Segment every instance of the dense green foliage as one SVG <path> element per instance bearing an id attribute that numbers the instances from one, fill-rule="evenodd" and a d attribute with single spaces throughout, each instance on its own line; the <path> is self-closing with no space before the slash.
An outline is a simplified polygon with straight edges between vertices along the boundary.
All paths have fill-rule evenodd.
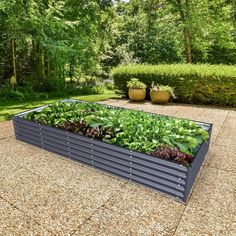
<path id="1" fill-rule="evenodd" d="M 21 0 L 2 0 L 0 4 L 0 65 L 0 83 L 7 84 L 12 74 L 16 79 L 19 86 L 30 87 L 37 91 L 49 91 L 60 90 L 64 87 L 67 76 L 72 80 L 76 77 L 78 79 L 84 75 L 92 75 L 97 72 L 98 58 L 100 54 L 101 40 L 101 35 L 103 32 L 102 24 L 106 15 L 106 6 L 110 6 L 110 1 L 88 1 L 62 0 L 58 1 L 52 0 L 31 0 L 27 1 Z"/>
<path id="2" fill-rule="evenodd" d="M 194 122 L 188 120 L 173 118 L 165 116 L 159 116 L 137 111 L 124 109 L 107 107 L 103 105 L 90 103 L 59 102 L 41 110 L 28 113 L 25 118 L 31 120 L 44 124 L 60 128 L 86 136 L 99 139 L 109 143 L 116 144 L 130 149 L 147 153 L 153 152 L 158 147 L 164 146 L 177 147 L 184 153 L 191 155 L 194 155 L 197 149 L 202 142 L 208 138 L 208 133 Z"/>
<path id="3" fill-rule="evenodd" d="M 150 87 L 153 80 L 157 84 L 169 85 L 175 89 L 176 101 L 186 103 L 195 103 L 216 105 L 231 106 L 236 107 L 236 66 L 210 65 L 199 65 L 177 64 L 172 65 L 159 65 L 155 66 L 141 65 L 130 65 L 117 67 L 112 72 L 116 88 L 126 94 L 127 92 L 127 83 L 131 78 L 135 77 Z"/>
<path id="4" fill-rule="evenodd" d="M 9 79 L 13 77 L 17 80 L 16 90 L 25 96 L 26 92 L 21 90 L 33 90 L 39 92 L 48 92 L 65 89 L 68 81 L 76 83 L 82 79 L 95 77 L 97 80 L 107 78 L 111 68 L 120 64 L 135 63 L 146 63 L 151 64 L 183 62 L 197 63 L 226 64 L 236 64 L 236 58 L 236 34 L 235 1 L 231 0 L 132 0 L 128 1 L 116 0 L 79 0 L 1 0 L 0 5 L 0 91 L 4 85 L 9 85 Z M 9 98 L 16 96 L 20 97 L 19 93 L 10 93 Z"/>
<path id="5" fill-rule="evenodd" d="M 112 36 L 105 49 L 103 59 L 104 64 L 108 66 L 112 65 L 115 66 L 120 63 L 124 64 L 131 63 L 146 63 L 151 64 L 183 62 L 221 64 L 236 64 L 236 49 L 235 38 L 236 25 L 235 10 L 235 1 L 213 0 L 130 0 L 125 3 L 117 0 L 118 4 L 114 5 L 115 12 L 111 20 L 110 35 Z"/>
<path id="6" fill-rule="evenodd" d="M 130 81 L 127 82 L 127 88 L 138 89 L 145 89 L 146 87 L 146 85 L 138 80 L 139 79 L 133 78 L 131 78 Z"/>

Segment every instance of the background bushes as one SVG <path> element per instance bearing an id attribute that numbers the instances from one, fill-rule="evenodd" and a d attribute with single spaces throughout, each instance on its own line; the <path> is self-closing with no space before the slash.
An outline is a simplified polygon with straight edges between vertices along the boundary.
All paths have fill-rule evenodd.
<path id="1" fill-rule="evenodd" d="M 112 70 L 112 75 L 114 79 L 115 88 L 124 95 L 127 95 L 127 82 L 134 77 L 145 83 L 150 88 L 153 81 L 159 84 L 167 85 L 174 87 L 176 96 L 177 96 L 176 101 L 183 103 L 205 104 L 214 105 L 229 106 L 236 107 L 236 66 L 218 65 L 207 65 L 173 64 L 171 65 L 134 65 L 120 66 Z"/>

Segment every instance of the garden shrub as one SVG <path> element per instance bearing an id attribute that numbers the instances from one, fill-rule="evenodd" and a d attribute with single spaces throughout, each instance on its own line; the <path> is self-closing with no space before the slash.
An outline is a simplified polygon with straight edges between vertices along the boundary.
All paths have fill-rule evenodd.
<path id="1" fill-rule="evenodd" d="M 109 79 L 105 79 L 104 81 L 103 79 L 103 83 L 106 89 L 109 90 L 114 90 L 114 82 L 113 81 Z"/>
<path id="2" fill-rule="evenodd" d="M 31 99 L 31 100 L 44 99 L 48 98 L 48 93 L 44 92 L 35 92 L 32 87 L 28 86 L 30 85 L 20 86 L 16 85 L 15 88 L 15 90 L 12 90 L 12 88 L 10 84 L 9 85 L 5 85 L 1 87 L 0 88 L 0 100 L 19 100 L 21 101 Z"/>
<path id="3" fill-rule="evenodd" d="M 116 67 L 112 71 L 112 76 L 114 79 L 115 88 L 124 95 L 127 95 L 128 90 L 127 86 L 127 82 L 131 80 L 131 78 L 135 77 L 146 84 L 150 88 L 152 81 L 159 84 L 171 86 L 175 88 L 176 102 L 187 103 L 217 105 L 236 107 L 236 66 L 220 65 L 213 65 L 203 64 L 199 65 L 179 64 L 163 65 L 129 65 Z"/>

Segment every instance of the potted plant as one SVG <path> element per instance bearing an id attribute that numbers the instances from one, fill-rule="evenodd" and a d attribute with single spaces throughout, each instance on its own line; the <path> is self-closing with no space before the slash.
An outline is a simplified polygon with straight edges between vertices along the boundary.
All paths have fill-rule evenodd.
<path id="1" fill-rule="evenodd" d="M 130 100 L 135 101 L 143 101 L 145 99 L 146 95 L 146 85 L 137 79 L 136 78 L 132 78 L 128 83 L 127 81 L 127 86 L 129 89 L 128 93 Z"/>
<path id="2" fill-rule="evenodd" d="M 175 98 L 175 96 L 173 88 L 169 86 L 159 85 L 155 85 L 153 81 L 152 83 L 152 87 L 150 92 L 150 96 L 153 103 L 164 104 L 168 103 L 171 97 L 174 98 Z"/>

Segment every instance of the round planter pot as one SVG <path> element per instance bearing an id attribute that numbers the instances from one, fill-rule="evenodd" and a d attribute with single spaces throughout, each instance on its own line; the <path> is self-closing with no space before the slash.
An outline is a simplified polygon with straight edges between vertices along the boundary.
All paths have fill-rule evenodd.
<path id="1" fill-rule="evenodd" d="M 146 90 L 144 89 L 135 89 L 129 88 L 129 89 L 128 93 L 130 100 L 135 101 L 143 101 L 145 98 L 146 94 Z"/>
<path id="2" fill-rule="evenodd" d="M 170 95 L 168 91 L 159 91 L 151 90 L 150 95 L 151 99 L 153 103 L 164 104 L 168 103 L 169 99 L 170 99 Z"/>

